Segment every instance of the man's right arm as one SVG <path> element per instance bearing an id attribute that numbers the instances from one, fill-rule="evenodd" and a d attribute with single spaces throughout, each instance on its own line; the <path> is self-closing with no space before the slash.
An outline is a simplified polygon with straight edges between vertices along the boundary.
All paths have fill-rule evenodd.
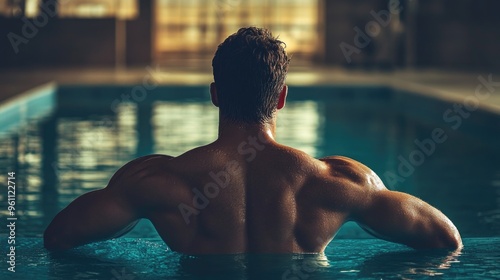
<path id="1" fill-rule="evenodd" d="M 343 210 L 347 212 L 347 220 L 356 222 L 366 231 L 376 237 L 389 241 L 403 244 L 416 249 L 445 248 L 458 248 L 462 247 L 461 237 L 456 227 L 442 212 L 418 198 L 405 193 L 388 190 L 380 179 L 372 170 L 360 163 L 351 159 L 343 157 L 330 157 L 321 160 L 326 162 L 337 178 L 342 178 L 342 193 L 347 196 L 343 201 L 350 201 Z"/>
<path id="2" fill-rule="evenodd" d="M 352 220 L 356 222 L 364 229 L 371 234 L 382 239 L 403 244 L 416 249 L 445 248 L 449 248 L 454 249 L 462 247 L 462 243 L 460 235 L 457 229 L 454 225 L 443 213 L 420 199 L 405 193 L 386 190 L 378 190 L 370 193 L 368 201 L 352 212 L 351 216 Z"/>

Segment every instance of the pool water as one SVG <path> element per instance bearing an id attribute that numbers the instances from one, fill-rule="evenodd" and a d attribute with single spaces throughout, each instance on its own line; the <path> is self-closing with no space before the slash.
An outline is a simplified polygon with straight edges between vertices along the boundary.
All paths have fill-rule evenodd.
<path id="1" fill-rule="evenodd" d="M 134 86 L 58 86 L 47 99 L 56 105 L 47 110 L 47 106 L 37 114 L 37 106 L 22 105 L 24 117 L 13 125 L 15 117 L 1 120 L 0 141 L 0 185 L 6 190 L 7 172 L 16 171 L 16 195 L 18 271 L 14 274 L 6 273 L 6 263 L 2 261 L 1 274 L 19 279 L 130 279 L 180 279 L 207 276 L 203 279 L 279 279 L 386 278 L 411 279 L 435 276 L 446 278 L 498 278 L 500 271 L 496 264 L 499 260 L 500 236 L 500 116 L 479 109 L 460 119 L 459 115 L 444 116 L 453 104 L 386 87 L 362 86 L 336 86 L 290 87 L 288 104 L 278 115 L 277 141 L 305 151 L 314 156 L 346 155 L 364 163 L 378 173 L 388 188 L 416 195 L 443 211 L 456 225 L 465 239 L 465 249 L 460 253 L 441 251 L 417 252 L 395 244 L 372 239 L 355 224 L 346 224 L 328 247 L 324 256 L 312 255 L 257 256 L 235 255 L 205 258 L 184 256 L 168 251 L 149 222 L 143 220 L 125 238 L 86 246 L 62 255 L 48 254 L 41 246 L 42 231 L 56 214 L 78 196 L 88 191 L 104 187 L 114 172 L 127 161 L 146 154 L 159 153 L 176 156 L 191 148 L 216 140 L 218 113 L 209 100 L 208 86 L 163 86 L 150 91 L 140 98 L 123 98 L 134 90 Z M 6 191 L 0 194 L 0 214 L 3 221 L 8 217 Z M 4 228 L 0 233 L 0 242 L 7 249 L 7 234 Z M 436 129 L 441 132 L 439 141 L 433 141 Z M 303 268 L 298 273 L 294 267 Z"/>
<path id="2" fill-rule="evenodd" d="M 500 238 L 468 238 L 464 239 L 465 249 L 460 252 L 451 252 L 444 250 L 422 251 L 414 251 L 403 246 L 374 239 L 336 239 L 329 245 L 324 254 L 298 255 L 250 255 L 238 254 L 234 255 L 188 256 L 169 251 L 164 243 L 158 238 L 142 239 L 123 238 L 85 246 L 63 253 L 49 253 L 43 249 L 41 240 L 37 238 L 20 238 L 18 248 L 23 257 L 18 261 L 15 273 L 7 273 L 4 268 L 0 273 L 1 279 L 99 279 L 127 280 L 138 279 L 286 279 L 290 280 L 303 279 L 412 279 L 436 277 L 440 279 L 500 279 L 498 267 L 500 259 L 497 249 L 490 244 L 500 242 Z"/>

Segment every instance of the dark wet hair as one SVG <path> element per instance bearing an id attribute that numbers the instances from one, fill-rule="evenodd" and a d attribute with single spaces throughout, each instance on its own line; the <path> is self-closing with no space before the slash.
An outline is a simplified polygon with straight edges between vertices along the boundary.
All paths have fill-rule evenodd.
<path id="1" fill-rule="evenodd" d="M 284 49 L 285 44 L 273 36 L 267 29 L 252 27 L 238 29 L 239 31 L 229 36 L 218 48 L 212 61 L 213 72 L 221 116 L 230 121 L 249 123 L 263 123 L 270 119 L 276 109 L 281 91 L 284 85 L 289 63 L 289 59 Z"/>

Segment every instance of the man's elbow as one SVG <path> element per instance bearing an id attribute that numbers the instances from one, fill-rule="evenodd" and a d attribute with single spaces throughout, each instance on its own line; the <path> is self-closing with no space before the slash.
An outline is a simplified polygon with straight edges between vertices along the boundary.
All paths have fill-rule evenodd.
<path id="1" fill-rule="evenodd" d="M 441 248 L 458 249 L 463 247 L 462 240 L 459 232 L 455 225 L 448 219 L 444 226 L 441 227 L 439 233 Z"/>
<path id="2" fill-rule="evenodd" d="M 453 250 L 458 249 L 462 249 L 463 245 L 461 237 L 458 231 L 455 227 L 454 229 L 442 231 L 434 234 L 430 241 L 425 244 L 421 249 L 451 249 Z"/>
<path id="3" fill-rule="evenodd" d="M 442 237 L 441 244 L 441 248 L 455 249 L 459 249 L 463 247 L 463 245 L 461 237 L 457 229 L 455 227 L 455 229 L 449 232 Z"/>

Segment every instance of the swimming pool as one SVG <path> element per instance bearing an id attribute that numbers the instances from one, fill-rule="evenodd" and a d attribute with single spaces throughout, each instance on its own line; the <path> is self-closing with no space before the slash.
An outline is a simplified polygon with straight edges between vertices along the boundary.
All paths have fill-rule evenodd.
<path id="1" fill-rule="evenodd" d="M 41 238 L 21 238 L 19 248 L 24 257 L 19 261 L 16 274 L 6 273 L 4 269 L 0 273 L 3 279 L 107 279 L 119 280 L 146 279 L 276 279 L 294 280 L 299 279 L 417 279 L 435 277 L 442 279 L 498 279 L 500 275 L 498 268 L 498 249 L 491 245 L 500 243 L 500 238 L 464 238 L 465 249 L 459 254 L 439 250 L 429 252 L 412 250 L 399 245 L 371 239 L 335 239 L 327 248 L 324 255 L 249 255 L 187 256 L 169 251 L 161 239 L 140 239 L 124 238 L 85 246 L 64 254 L 49 254 L 43 249 Z"/>
<path id="2" fill-rule="evenodd" d="M 355 225 L 346 224 L 322 256 L 221 256 L 209 259 L 185 257 L 167 250 L 150 224 L 144 220 L 123 239 L 85 246 L 65 255 L 49 255 L 41 246 L 41 234 L 54 215 L 80 194 L 104 186 L 117 168 L 135 157 L 152 153 L 161 153 L 175 156 L 191 148 L 212 142 L 217 136 L 217 110 L 209 103 L 208 86 L 162 86 L 148 91 L 137 91 L 137 86 L 58 86 L 52 85 L 3 108 L 1 126 L 5 128 L 0 137 L 1 186 L 6 190 L 7 172 L 15 171 L 17 188 L 16 201 L 18 253 L 18 273 L 6 274 L 6 263 L 2 262 L 2 275 L 25 278 L 37 275 L 37 279 L 119 279 L 123 268 L 133 274 L 128 279 L 154 279 L 166 275 L 171 279 L 197 278 L 204 270 L 215 279 L 223 279 L 213 273 L 223 272 L 228 279 L 244 279 L 262 274 L 264 279 L 395 278 L 441 276 L 445 278 L 500 277 L 497 267 L 500 231 L 500 120 L 498 115 L 479 109 L 469 112 L 467 118 L 453 110 L 453 104 L 399 89 L 383 86 L 290 86 L 288 106 L 278 116 L 277 141 L 303 150 L 316 157 L 338 154 L 351 157 L 364 163 L 377 172 L 389 188 L 414 194 L 440 209 L 453 220 L 465 239 L 465 249 L 460 256 L 445 252 L 416 252 L 401 246 L 370 238 Z M 8 216 L 6 191 L 1 193 L 0 213 L 4 222 Z M 7 233 L 2 230 L 1 243 L 7 248 Z M 291 268 L 295 272 L 282 276 Z"/>

